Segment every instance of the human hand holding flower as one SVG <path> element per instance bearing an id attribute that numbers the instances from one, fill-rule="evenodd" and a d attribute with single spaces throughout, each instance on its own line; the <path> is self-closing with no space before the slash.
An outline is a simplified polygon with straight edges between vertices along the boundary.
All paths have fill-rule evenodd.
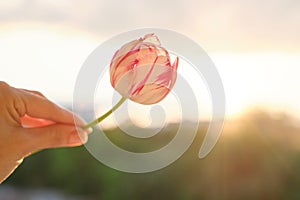
<path id="1" fill-rule="evenodd" d="M 56 105 L 50 101 L 39 92 L 14 88 L 3 82 L 0 82 L 0 183 L 4 180 L 21 164 L 22 160 L 33 152 L 43 149 L 59 147 L 68 147 L 81 145 L 87 141 L 87 134 L 92 131 L 89 129 L 85 131 L 80 128 L 75 126 L 73 115 L 72 113 Z M 78 117 L 75 116 L 77 122 L 79 126 L 83 126 L 86 123 Z"/>
<path id="2" fill-rule="evenodd" d="M 110 65 L 110 78 L 112 86 L 123 96 L 119 102 L 110 110 L 102 116 L 86 125 L 84 121 L 70 112 L 59 107 L 50 101 L 39 92 L 14 88 L 3 82 L 0 82 L 0 183 L 8 177 L 22 161 L 26 157 L 32 153 L 39 150 L 48 148 L 78 146 L 86 142 L 92 127 L 107 117 L 123 103 L 127 99 L 145 105 L 158 103 L 167 95 L 174 86 L 177 76 L 178 56 L 172 65 L 169 54 L 161 45 L 157 37 L 153 34 L 149 34 L 144 37 L 126 44 L 121 47 L 115 54 Z M 77 127 L 75 126 L 73 115 L 76 119 Z"/>

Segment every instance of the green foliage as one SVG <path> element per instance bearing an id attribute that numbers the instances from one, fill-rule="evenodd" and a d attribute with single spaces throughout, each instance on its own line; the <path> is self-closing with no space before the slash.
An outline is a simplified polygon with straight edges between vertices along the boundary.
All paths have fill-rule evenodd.
<path id="1" fill-rule="evenodd" d="M 91 156 L 84 147 L 66 148 L 42 151 L 26 159 L 16 172 L 5 183 L 21 187 L 50 188 L 55 188 L 69 194 L 79 194 L 92 199 L 195 199 L 228 199 L 232 200 L 237 199 L 299 199 L 300 175 L 299 133 L 300 129 L 291 123 L 291 118 L 285 116 L 275 118 L 267 113 L 258 112 L 233 122 L 228 122 L 218 144 L 211 154 L 203 160 L 199 160 L 197 156 L 206 130 L 206 125 L 200 129 L 193 144 L 181 158 L 171 165 L 159 171 L 143 174 L 133 174 L 123 173 L 106 167 Z M 158 148 L 173 138 L 176 132 L 177 124 L 172 124 L 165 131 L 164 136 L 158 136 L 151 141 L 140 143 L 122 135 L 118 129 L 106 131 L 112 141 L 125 148 L 140 152 L 144 152 Z"/>

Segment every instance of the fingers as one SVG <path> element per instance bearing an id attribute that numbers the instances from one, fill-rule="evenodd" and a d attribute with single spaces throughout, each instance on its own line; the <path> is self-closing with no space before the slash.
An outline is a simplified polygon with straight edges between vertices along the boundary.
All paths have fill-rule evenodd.
<path id="1" fill-rule="evenodd" d="M 0 81 L 0 183 L 20 164 L 21 160 L 31 153 L 42 149 L 60 147 L 68 147 L 81 145 L 87 142 L 89 134 L 92 130 L 82 130 L 76 126 L 82 126 L 86 123 L 81 118 L 66 110 L 58 106 L 47 99 L 39 92 L 14 88 L 5 83 Z"/>
<path id="2" fill-rule="evenodd" d="M 77 125 L 82 127 L 85 123 L 81 118 L 75 115 L 73 120 L 73 113 L 60 107 L 44 97 L 44 96 L 33 93 L 26 91 L 23 90 L 22 94 L 22 98 L 25 104 L 26 110 L 26 114 L 32 117 L 46 119 L 57 123 L 70 124 L 74 124 L 74 120 L 75 120 Z"/>
<path id="3" fill-rule="evenodd" d="M 49 120 L 36 118 L 31 117 L 26 114 L 24 116 L 20 118 L 21 123 L 24 128 L 33 128 L 45 126 L 51 125 L 56 123 L 54 122 Z"/>
<path id="4" fill-rule="evenodd" d="M 46 98 L 41 92 L 32 90 L 24 89 L 20 89 L 20 90 L 34 94 L 35 94 L 44 98 Z"/>
<path id="5" fill-rule="evenodd" d="M 83 144 L 87 142 L 88 138 L 88 134 L 91 134 L 91 129 L 85 131 L 77 127 L 69 125 L 57 124 L 42 127 L 25 129 L 23 128 L 19 128 L 17 136 L 19 141 L 23 141 L 19 144 L 23 146 L 23 150 L 24 148 L 25 153 L 29 153 L 35 151 L 48 148 L 65 147 L 78 146 Z"/>

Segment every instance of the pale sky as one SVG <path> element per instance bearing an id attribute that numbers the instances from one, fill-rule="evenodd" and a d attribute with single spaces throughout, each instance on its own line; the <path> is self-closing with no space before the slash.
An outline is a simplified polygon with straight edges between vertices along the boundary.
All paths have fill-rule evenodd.
<path id="1" fill-rule="evenodd" d="M 218 0 L 167 0 L 163 1 L 157 0 L 148 1 L 132 0 L 128 1 L 90 0 L 82 1 L 76 0 L 72 1 L 64 0 L 12 0 L 10 1 L 1 1 L 0 6 L 0 19 L 1 25 L 29 22 L 41 23 L 42 29 L 51 25 L 60 26 L 58 30 L 71 28 L 91 34 L 98 39 L 102 40 L 102 37 L 110 37 L 120 32 L 142 27 L 159 27 L 173 29 L 185 34 L 189 36 L 209 50 L 222 50 L 226 51 L 239 50 L 249 51 L 250 50 L 294 50 L 299 51 L 300 11 L 300 2 L 297 0 L 255 0 L 251 1 L 245 0 L 228 0 L 224 1 Z"/>
<path id="2" fill-rule="evenodd" d="M 0 1 L 0 80 L 4 80 L 13 86 L 39 90 L 56 102 L 72 102 L 73 88 L 80 67 L 89 54 L 102 42 L 121 32 L 144 27 L 154 27 L 171 29 L 186 35 L 202 46 L 214 62 L 219 72 L 224 84 L 227 101 L 227 112 L 230 117 L 237 114 L 250 106 L 261 105 L 269 107 L 275 110 L 286 111 L 300 115 L 300 96 L 297 90 L 300 83 L 298 76 L 300 72 L 300 0 L 288 0 L 220 1 L 216 0 L 198 1 L 194 0 L 178 1 L 137 1 L 106 1 L 26 0 Z"/>

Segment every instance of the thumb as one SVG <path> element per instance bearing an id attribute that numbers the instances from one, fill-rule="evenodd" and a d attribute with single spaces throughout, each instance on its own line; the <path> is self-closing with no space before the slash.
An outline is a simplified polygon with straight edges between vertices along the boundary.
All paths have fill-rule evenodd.
<path id="1" fill-rule="evenodd" d="M 22 144 L 25 150 L 29 153 L 31 152 L 48 148 L 78 146 L 86 143 L 88 139 L 88 135 L 91 131 L 86 129 L 85 131 L 80 128 L 73 125 L 54 124 L 52 125 L 35 128 L 20 128 L 19 135 L 23 140 Z"/>

